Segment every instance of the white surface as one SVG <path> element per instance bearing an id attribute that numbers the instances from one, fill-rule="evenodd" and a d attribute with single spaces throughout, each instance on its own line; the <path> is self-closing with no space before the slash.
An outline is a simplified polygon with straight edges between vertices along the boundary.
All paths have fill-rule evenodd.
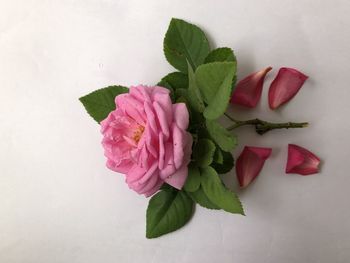
<path id="1" fill-rule="evenodd" d="M 0 170 L 0 263 L 91 262 L 197 262 L 290 263 L 295 262 L 344 263 L 350 261 L 349 157 L 350 153 L 349 122 L 350 5 L 348 0 L 302 1 L 289 0 L 165 1 L 140 1 L 84 0 L 70 1 L 0 0 L 0 7 Z M 167 63 L 162 52 L 162 39 L 171 17 L 178 17 L 194 22 L 205 30 L 214 46 L 229 46 L 234 48 L 239 62 L 239 77 L 269 65 L 275 68 L 268 76 L 262 100 L 255 111 L 234 110 L 234 114 L 241 118 L 257 116 L 270 120 L 311 121 L 310 127 L 302 130 L 276 131 L 262 137 L 255 135 L 251 127 L 239 130 L 240 146 L 234 153 L 239 153 L 244 145 L 271 146 L 274 152 L 257 180 L 247 190 L 238 192 L 246 208 L 246 217 L 208 210 L 198 207 L 191 222 L 179 231 L 154 240 L 145 239 L 145 211 L 148 200 L 127 189 L 123 177 L 106 169 L 100 141 L 99 127 L 88 117 L 77 98 L 100 87 L 112 84 L 154 84 L 164 75 L 173 70 Z M 311 77 L 296 97 L 278 113 L 268 110 L 266 93 L 269 84 L 280 66 L 296 67 Z M 287 143 L 296 143 L 312 150 L 324 160 L 321 174 L 312 176 L 284 175 Z M 237 188 L 234 172 L 225 177 L 232 188 Z"/>

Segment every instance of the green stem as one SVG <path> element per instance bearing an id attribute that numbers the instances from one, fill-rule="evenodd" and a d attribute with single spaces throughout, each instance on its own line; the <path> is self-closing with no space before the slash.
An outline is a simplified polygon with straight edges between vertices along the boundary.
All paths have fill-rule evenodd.
<path id="1" fill-rule="evenodd" d="M 277 129 L 281 129 L 286 128 L 284 129 L 297 128 L 303 128 L 308 126 L 308 123 L 306 122 L 297 123 L 295 122 L 275 123 L 264 121 L 257 118 L 243 121 L 234 119 L 229 115 L 225 113 L 226 118 L 227 117 L 235 123 L 227 128 L 229 130 L 233 130 L 242 126 L 248 125 L 252 125 L 255 126 L 255 129 L 257 133 L 261 135 L 271 130 Z"/>

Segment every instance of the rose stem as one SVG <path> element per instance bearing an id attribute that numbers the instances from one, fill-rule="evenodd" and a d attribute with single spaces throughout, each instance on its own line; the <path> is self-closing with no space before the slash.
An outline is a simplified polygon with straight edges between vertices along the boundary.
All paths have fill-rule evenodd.
<path id="1" fill-rule="evenodd" d="M 255 129 L 257 133 L 261 135 L 271 130 L 277 129 L 281 129 L 286 128 L 284 129 L 295 128 L 303 128 L 308 126 L 308 122 L 303 122 L 299 123 L 293 122 L 277 123 L 273 123 L 261 120 L 257 118 L 243 121 L 235 119 L 229 115 L 229 114 L 225 113 L 225 116 L 235 123 L 227 128 L 229 130 L 233 130 L 242 126 L 248 125 L 252 125 L 255 126 Z"/>

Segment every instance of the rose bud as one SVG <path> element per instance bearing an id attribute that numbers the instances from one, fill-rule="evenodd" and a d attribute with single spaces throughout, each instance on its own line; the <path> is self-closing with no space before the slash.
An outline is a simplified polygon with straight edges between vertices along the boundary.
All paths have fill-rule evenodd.
<path id="1" fill-rule="evenodd" d="M 252 108 L 256 107 L 257 104 L 260 99 L 262 92 L 264 80 L 266 75 L 273 67 L 268 67 L 250 75 L 239 81 L 235 88 L 230 102 L 233 104 L 236 104 L 247 107 Z"/>
<path id="2" fill-rule="evenodd" d="M 238 158 L 236 164 L 236 172 L 240 187 L 245 187 L 251 183 L 259 174 L 264 164 L 266 159 L 271 155 L 272 149 L 270 148 L 256 147 L 252 147 L 246 146 Z"/>
<path id="3" fill-rule="evenodd" d="M 110 113 L 106 119 L 101 122 L 101 131 L 103 135 L 103 139 L 102 144 L 104 148 L 107 159 L 107 167 L 116 172 L 125 174 L 126 182 L 130 188 L 138 193 L 146 196 L 150 196 L 160 189 L 161 185 L 165 182 L 178 189 L 182 188 L 186 180 L 188 173 L 188 165 L 190 161 L 192 142 L 192 136 L 186 130 L 189 124 L 189 113 L 184 103 L 178 103 L 172 104 L 169 94 L 169 90 L 161 87 L 154 87 L 138 86 L 129 88 L 129 93 L 118 95 L 115 99 L 116 109 Z"/>
<path id="4" fill-rule="evenodd" d="M 281 67 L 276 77 L 272 82 L 270 86 L 268 95 L 269 103 L 270 108 L 274 110 L 275 109 L 292 99 L 297 93 L 304 83 L 308 77 L 299 71 L 295 69 L 291 68 Z"/>
<path id="5" fill-rule="evenodd" d="M 319 172 L 319 168 L 320 160 L 317 156 L 308 150 L 299 146 L 293 144 L 289 144 L 288 147 L 288 158 L 286 168 L 286 173 L 294 173 L 302 175 L 308 175 L 312 174 L 317 173 Z"/>

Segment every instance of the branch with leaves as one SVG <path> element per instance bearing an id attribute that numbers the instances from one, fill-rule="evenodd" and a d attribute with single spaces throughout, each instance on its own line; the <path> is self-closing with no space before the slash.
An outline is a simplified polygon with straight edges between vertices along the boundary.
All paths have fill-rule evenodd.
<path id="1" fill-rule="evenodd" d="M 236 84 L 237 61 L 232 49 L 226 47 L 211 49 L 204 33 L 199 27 L 179 19 L 172 19 L 164 39 L 164 53 L 167 60 L 178 71 L 170 73 L 161 79 L 157 85 L 168 89 L 172 103 L 178 105 L 185 103 L 189 113 L 189 124 L 187 130 L 191 135 L 193 141 L 191 158 L 187 168 L 188 172 L 183 187 L 171 186 L 171 176 L 164 179 L 164 184 L 152 192 L 144 190 L 148 187 L 140 188 L 127 178 L 130 187 L 147 196 L 154 194 L 150 199 L 146 215 L 146 238 L 155 238 L 178 229 L 189 221 L 194 211 L 194 203 L 209 209 L 221 209 L 230 213 L 244 215 L 243 207 L 237 195 L 224 185 L 219 175 L 230 171 L 235 163 L 231 153 L 237 145 L 237 137 L 230 131 L 242 126 L 252 125 L 260 135 L 274 129 L 307 127 L 307 123 L 272 123 L 258 119 L 254 119 L 245 121 L 237 120 L 225 113 Z M 96 121 L 102 125 L 102 130 L 113 129 L 120 129 L 114 121 L 120 112 L 116 112 L 116 97 L 129 92 L 128 88 L 120 86 L 111 86 L 95 91 L 79 99 L 87 111 Z M 126 141 L 137 146 L 138 142 L 144 142 L 142 134 L 147 127 L 135 122 L 131 117 L 139 118 L 135 109 L 127 117 L 129 123 L 136 127 L 134 131 L 126 131 L 133 136 Z M 219 124 L 218 119 L 225 115 L 234 123 L 230 127 L 226 128 Z M 164 131 L 164 122 L 161 115 L 153 114 L 159 118 L 152 125 Z M 104 140 L 109 140 L 112 148 L 115 144 L 115 140 L 120 140 L 125 137 L 120 136 L 116 139 L 109 133 Z M 127 165 L 121 169 L 110 159 L 108 166 L 117 171 L 126 169 Z M 138 106 L 137 110 L 144 110 L 133 98 L 125 102 Z M 162 143 L 162 138 L 147 145 L 147 149 Z M 159 106 L 156 102 L 157 111 L 162 112 L 162 100 Z M 147 177 L 140 180 L 140 184 L 151 180 Z M 152 155 L 157 157 L 157 151 L 152 151 Z M 160 178 L 155 178 L 153 182 L 159 182 Z M 109 122 L 113 122 L 113 126 L 108 126 Z M 161 152 L 165 150 L 159 146 Z M 168 141 L 172 143 L 176 146 L 174 141 Z M 107 151 L 107 156 L 112 154 Z M 155 171 L 160 168 L 154 167 Z"/>

